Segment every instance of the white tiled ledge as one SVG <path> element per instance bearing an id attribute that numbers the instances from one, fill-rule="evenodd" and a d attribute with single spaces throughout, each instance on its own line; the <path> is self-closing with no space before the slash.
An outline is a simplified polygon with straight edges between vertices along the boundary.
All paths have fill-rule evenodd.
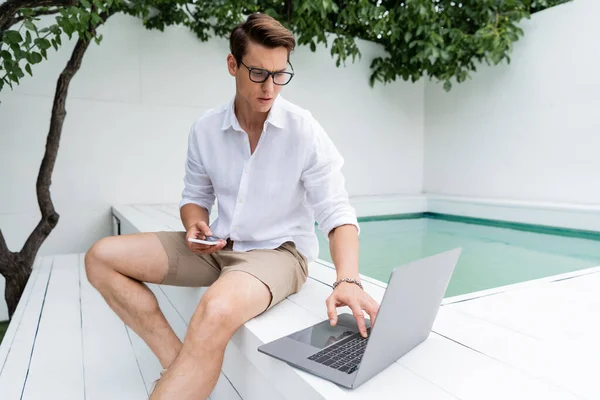
<path id="1" fill-rule="evenodd" d="M 355 390 L 347 390 L 327 381 L 294 368 L 257 351 L 259 345 L 304 328 L 327 318 L 325 300 L 331 292 L 330 284 L 335 278 L 335 270 L 326 263 L 320 261 L 309 264 L 309 279 L 299 293 L 290 296 L 264 314 L 249 321 L 237 331 L 228 346 L 222 372 L 243 399 L 361 399 L 365 398 L 388 399 L 408 398 L 413 399 L 451 399 L 478 400 L 484 398 L 522 398 L 524 393 L 529 398 L 559 399 L 576 398 L 563 388 L 538 378 L 535 371 L 522 371 L 513 367 L 522 361 L 514 352 L 505 360 L 487 355 L 486 350 L 475 349 L 453 335 L 459 335 L 469 341 L 478 336 L 481 328 L 490 334 L 506 337 L 520 346 L 526 344 L 523 339 L 500 327 L 491 326 L 481 319 L 467 318 L 452 308 L 455 304 L 441 307 L 433 331 L 427 340 L 405 356 Z M 114 206 L 112 211 L 121 222 L 122 233 L 181 229 L 176 205 Z M 164 293 L 172 307 L 184 321 L 189 321 L 201 296 L 205 289 L 161 286 L 160 290 Z M 380 303 L 387 284 L 363 276 L 365 290 Z M 494 352 L 504 344 L 499 342 L 488 348 Z M 459 303 L 463 305 L 480 300 L 476 298 Z M 348 308 L 340 308 L 337 312 L 349 312 Z"/>

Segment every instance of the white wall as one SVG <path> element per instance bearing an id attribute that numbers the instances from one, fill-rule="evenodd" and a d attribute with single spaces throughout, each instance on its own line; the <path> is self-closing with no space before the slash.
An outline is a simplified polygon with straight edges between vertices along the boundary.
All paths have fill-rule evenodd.
<path id="1" fill-rule="evenodd" d="M 143 203 L 178 202 L 182 187 L 183 166 L 189 128 L 202 111 L 230 100 L 235 85 L 226 70 L 227 40 L 218 40 L 202 43 L 184 28 L 170 28 L 165 33 L 145 30 L 137 20 L 124 16 L 115 16 L 104 30 L 104 39 L 100 46 L 92 45 L 84 59 L 82 68 L 73 81 L 67 103 L 67 115 L 51 189 L 55 206 L 61 217 L 57 227 L 42 247 L 41 254 L 85 251 L 94 241 L 110 232 L 109 206 L 115 203 Z M 358 63 L 337 69 L 328 49 L 313 53 L 301 46 L 292 57 L 297 77 L 281 92 L 286 98 L 312 111 L 331 136 L 346 160 L 347 187 L 351 195 L 365 196 L 379 194 L 420 193 L 422 188 L 423 138 L 423 85 L 397 84 L 369 88 L 369 63 L 379 50 L 374 45 L 362 44 L 363 59 Z M 51 61 L 36 65 L 33 78 L 26 79 L 14 92 L 5 91 L 0 94 L 0 225 L 12 249 L 19 249 L 38 220 L 35 181 L 44 148 L 56 79 L 70 54 L 71 45 L 67 45 L 58 53 L 50 52 Z"/>
<path id="2" fill-rule="evenodd" d="M 453 87 L 450 93 L 444 92 L 439 84 L 427 83 L 425 88 L 425 155 L 424 190 L 429 193 L 501 199 L 574 203 L 600 203 L 600 120 L 598 114 L 600 102 L 600 27 L 595 20 L 600 11 L 600 3 L 596 0 L 577 0 L 539 13 L 523 24 L 525 35 L 516 43 L 510 65 L 480 66 L 470 81 Z"/>
<path id="3" fill-rule="evenodd" d="M 117 203 L 170 203 L 179 202 L 189 127 L 203 111 L 228 101 L 234 95 L 234 81 L 226 71 L 227 40 L 215 39 L 203 44 L 185 28 L 173 27 L 163 32 L 146 30 L 138 20 L 118 14 L 102 29 L 104 39 L 100 46 L 92 44 L 83 61 L 82 67 L 73 80 L 67 102 L 67 114 L 51 188 L 52 197 L 61 221 L 41 248 L 40 254 L 84 252 L 98 239 L 111 233 L 110 205 Z M 328 49 L 322 48 L 316 54 L 301 46 L 291 57 L 297 76 L 282 92 L 287 99 L 311 110 L 331 136 L 346 160 L 345 173 L 350 194 L 364 199 L 377 194 L 419 194 L 422 188 L 423 142 L 423 83 L 415 85 L 400 83 L 370 88 L 368 82 L 370 60 L 381 51 L 370 43 L 361 43 L 362 61 L 337 69 Z M 57 52 L 49 51 L 49 60 L 34 67 L 34 78 L 28 77 L 14 91 L 4 90 L 0 95 L 0 225 L 11 250 L 19 250 L 39 219 L 35 188 L 36 177 L 43 154 L 56 81 L 75 43 L 66 44 Z M 0 276 L 0 295 L 3 299 L 4 281 Z"/>

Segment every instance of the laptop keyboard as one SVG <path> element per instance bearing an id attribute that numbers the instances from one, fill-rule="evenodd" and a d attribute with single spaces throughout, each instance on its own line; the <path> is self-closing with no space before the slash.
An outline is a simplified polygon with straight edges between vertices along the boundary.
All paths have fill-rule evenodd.
<path id="1" fill-rule="evenodd" d="M 358 367 L 362 359 L 368 339 L 361 336 L 359 331 L 330 346 L 308 357 L 308 359 L 322 364 L 349 374 L 353 373 Z M 367 328 L 368 335 L 370 332 L 370 328 Z"/>

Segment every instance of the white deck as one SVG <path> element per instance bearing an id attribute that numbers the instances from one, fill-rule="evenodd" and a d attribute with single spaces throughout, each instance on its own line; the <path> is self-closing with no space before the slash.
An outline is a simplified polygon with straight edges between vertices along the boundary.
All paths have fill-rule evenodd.
<path id="1" fill-rule="evenodd" d="M 335 271 L 325 262 L 314 262 L 309 267 L 310 278 L 302 290 L 240 328 L 228 346 L 220 380 L 211 399 L 351 399 L 366 398 L 389 399 L 599 399 L 600 393 L 597 377 L 600 367 L 600 321 L 597 316 L 600 309 L 600 267 L 536 281 L 444 300 L 429 338 L 410 353 L 354 391 L 344 389 L 258 352 L 256 346 L 327 318 L 324 300 L 332 290 L 328 285 L 335 279 Z M 81 255 L 64 255 L 39 259 L 0 350 L 0 399 L 143 399 L 148 397 L 146 388 L 158 377 L 160 366 L 145 344 L 117 318 L 86 280 Z M 115 213 L 121 221 L 122 233 L 181 229 L 176 206 L 115 206 Z M 150 285 L 170 323 L 181 338 L 204 289 Z M 386 284 L 364 277 L 366 290 L 380 302 Z"/>

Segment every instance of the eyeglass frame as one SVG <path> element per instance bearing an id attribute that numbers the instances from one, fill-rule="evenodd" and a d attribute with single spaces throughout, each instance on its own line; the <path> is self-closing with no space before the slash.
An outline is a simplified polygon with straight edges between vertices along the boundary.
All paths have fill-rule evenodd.
<path id="1" fill-rule="evenodd" d="M 257 83 L 263 83 L 267 81 L 271 77 L 274 84 L 280 86 L 284 86 L 290 83 L 293 78 L 295 74 L 292 64 L 289 60 L 287 62 L 290 66 L 292 68 L 292 72 L 284 71 L 280 71 L 272 72 L 262 68 L 253 67 L 249 67 L 244 63 L 240 60 L 241 64 L 248 69 L 249 73 L 249 78 L 252 82 Z M 280 73 L 291 75 L 288 81 L 284 84 L 279 84 L 274 81 L 274 75 Z M 261 71 L 265 71 L 267 74 L 264 80 L 260 81 L 256 81 L 251 78 L 252 72 L 254 70 Z"/>

